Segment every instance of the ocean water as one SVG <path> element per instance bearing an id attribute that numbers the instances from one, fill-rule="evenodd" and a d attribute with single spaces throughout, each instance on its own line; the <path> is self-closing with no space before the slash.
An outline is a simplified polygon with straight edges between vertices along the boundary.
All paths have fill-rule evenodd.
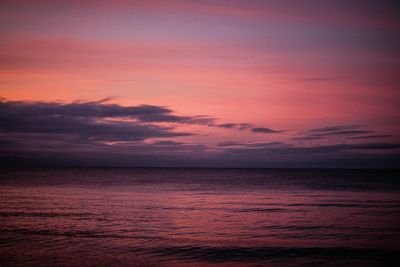
<path id="1" fill-rule="evenodd" d="M 400 266 L 400 179 L 398 171 L 360 170 L 215 169 L 106 169 L 92 168 L 82 169 L 2 169 L 0 176 L 0 266 L 240 266 Z"/>

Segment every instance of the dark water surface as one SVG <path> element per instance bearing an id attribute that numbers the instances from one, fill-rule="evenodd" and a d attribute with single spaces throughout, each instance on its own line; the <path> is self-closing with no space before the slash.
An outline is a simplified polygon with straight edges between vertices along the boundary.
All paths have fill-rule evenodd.
<path id="1" fill-rule="evenodd" d="M 0 176 L 0 266 L 203 266 L 400 266 L 400 185 L 399 172 L 360 170 L 258 170 L 232 169 L 2 169 Z"/>

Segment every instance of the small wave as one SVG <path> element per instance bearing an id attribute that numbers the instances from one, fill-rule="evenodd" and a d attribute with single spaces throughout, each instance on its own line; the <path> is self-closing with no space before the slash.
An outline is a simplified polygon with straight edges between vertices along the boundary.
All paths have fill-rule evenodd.
<path id="1" fill-rule="evenodd" d="M 394 262 L 399 260 L 398 251 L 392 251 L 376 249 L 361 249 L 341 247 L 334 247 L 330 248 L 316 247 L 303 248 L 299 247 L 290 248 L 284 247 L 222 247 L 200 246 L 177 246 L 175 247 L 165 247 L 153 249 L 147 252 L 160 256 L 176 258 L 186 260 L 214 262 L 243 262 L 252 261 L 275 260 L 291 260 L 303 258 L 313 258 L 327 260 L 343 260 L 347 259 L 354 260 L 372 260 L 386 262 Z"/>
<path id="2" fill-rule="evenodd" d="M 87 216 L 91 216 L 94 214 L 88 213 L 64 213 L 46 212 L 0 212 L 0 218 L 3 217 L 46 217 L 50 218 L 61 217 L 78 217 Z"/>
<path id="3" fill-rule="evenodd" d="M 361 203 L 317 203 L 313 204 L 309 203 L 297 203 L 295 204 L 288 204 L 285 206 L 294 207 L 299 207 L 303 206 L 310 207 L 330 207 L 349 208 L 366 208 L 379 207 L 378 205 L 374 205 Z"/>
<path id="4" fill-rule="evenodd" d="M 163 238 L 159 236 L 154 236 L 141 234 L 137 234 L 125 235 L 108 233 L 97 231 L 89 231 L 91 230 L 83 231 L 85 230 L 79 231 L 66 231 L 46 230 L 42 230 L 20 229 L 0 229 L 0 233 L 9 233 L 27 236 L 28 235 L 48 236 L 53 237 L 64 237 L 87 238 L 95 238 L 102 239 L 106 238 L 121 239 L 138 239 L 151 240 L 153 239 L 162 240 Z"/>
<path id="5" fill-rule="evenodd" d="M 285 212 L 290 211 L 292 210 L 280 208 L 242 208 L 240 209 L 232 209 L 232 211 L 237 212 Z"/>

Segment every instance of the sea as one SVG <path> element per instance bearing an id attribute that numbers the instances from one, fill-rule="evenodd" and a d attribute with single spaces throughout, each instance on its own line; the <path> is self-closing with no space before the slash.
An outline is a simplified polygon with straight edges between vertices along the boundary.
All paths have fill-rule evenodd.
<path id="1" fill-rule="evenodd" d="M 343 170 L 321 169 L 221 169 L 175 168 L 0 168 L 0 266 L 350 266 L 400 266 L 400 179 L 398 170 Z"/>

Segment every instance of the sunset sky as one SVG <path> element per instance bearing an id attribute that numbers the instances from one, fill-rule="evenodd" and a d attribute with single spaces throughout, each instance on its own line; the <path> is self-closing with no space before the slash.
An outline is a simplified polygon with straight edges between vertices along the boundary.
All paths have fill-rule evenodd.
<path id="1" fill-rule="evenodd" d="M 0 5 L 0 157 L 3 165 L 160 166 L 247 167 L 393 167 L 400 163 L 400 87 L 400 34 L 399 6 L 396 1 L 286 0 L 230 0 L 168 0 L 163 1 L 107 0 L 39 0 L 35 1 L 1 0 Z"/>

